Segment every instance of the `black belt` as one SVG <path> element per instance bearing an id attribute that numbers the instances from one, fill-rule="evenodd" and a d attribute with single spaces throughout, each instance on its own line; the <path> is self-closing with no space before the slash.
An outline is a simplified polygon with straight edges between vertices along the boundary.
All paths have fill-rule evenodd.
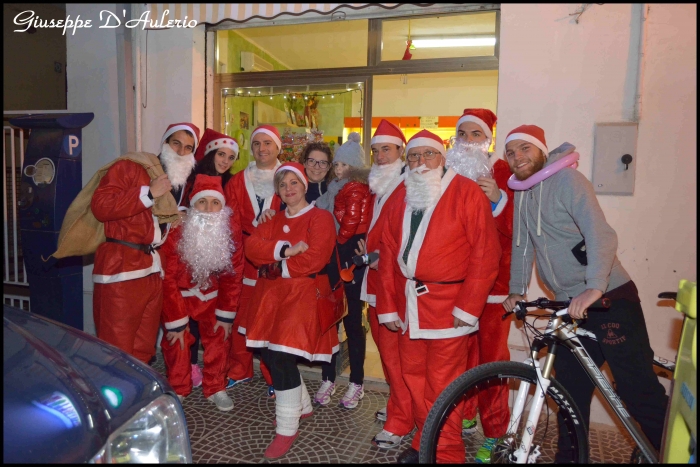
<path id="1" fill-rule="evenodd" d="M 105 242 L 116 243 L 121 244 L 128 247 L 142 251 L 146 254 L 150 254 L 160 247 L 155 248 L 149 244 L 138 244 L 124 241 L 112 238 L 107 237 Z"/>
<path id="2" fill-rule="evenodd" d="M 315 276 L 322 275 L 326 275 L 328 274 L 327 270 L 327 266 L 328 265 L 324 266 L 322 270 L 321 270 L 317 273 L 315 273 L 308 275 L 308 277 L 313 279 L 317 277 Z"/>
<path id="3" fill-rule="evenodd" d="M 414 278 L 410 279 L 416 282 L 416 286 L 415 288 L 418 295 L 426 294 L 428 291 L 426 283 L 431 284 L 440 284 L 444 285 L 453 284 L 464 283 L 464 278 L 463 280 L 449 281 L 423 281 L 419 279 Z"/>

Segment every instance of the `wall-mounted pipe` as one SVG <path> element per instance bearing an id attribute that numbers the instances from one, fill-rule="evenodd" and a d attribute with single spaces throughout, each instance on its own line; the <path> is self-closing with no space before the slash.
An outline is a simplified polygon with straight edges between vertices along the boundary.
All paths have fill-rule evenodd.
<path id="1" fill-rule="evenodd" d="M 142 152 L 142 124 L 141 126 L 142 116 L 141 89 L 141 42 L 142 34 L 139 28 L 131 28 L 132 40 L 132 53 L 134 96 L 134 110 L 135 152 Z M 140 18 L 141 13 L 140 8 L 140 4 L 136 3 L 131 5 L 132 11 L 131 18 Z"/>

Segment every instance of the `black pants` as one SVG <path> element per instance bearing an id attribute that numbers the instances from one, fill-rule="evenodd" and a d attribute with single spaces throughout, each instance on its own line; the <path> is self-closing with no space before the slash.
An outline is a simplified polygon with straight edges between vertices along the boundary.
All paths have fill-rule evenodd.
<path id="1" fill-rule="evenodd" d="M 300 373 L 297 366 L 297 356 L 292 354 L 270 350 L 267 348 L 261 348 L 261 356 L 271 375 L 274 388 L 279 391 L 292 389 L 301 386 L 301 380 Z"/>
<path id="2" fill-rule="evenodd" d="M 359 385 L 363 384 L 364 376 L 364 363 L 366 347 L 366 340 L 365 333 L 362 323 L 362 314 L 363 302 L 358 299 L 352 299 L 348 298 L 348 313 L 343 321 L 348 341 L 349 358 L 351 371 L 349 381 Z M 335 371 L 338 352 L 332 355 L 331 363 L 322 363 L 322 376 L 324 380 L 335 381 L 336 375 Z"/>
<path id="3" fill-rule="evenodd" d="M 597 342 L 584 338 L 579 338 L 592 359 L 599 368 L 607 360 L 614 379 L 615 390 L 622 400 L 631 416 L 638 422 L 644 433 L 658 451 L 660 447 L 668 398 L 653 369 L 653 352 L 650 346 L 646 325 L 640 303 L 622 299 L 612 300 L 611 307 L 606 311 L 588 311 L 588 318 L 581 327 L 595 334 L 597 338 Z M 585 426 L 589 428 L 590 408 L 594 386 L 571 352 L 563 349 L 557 354 L 554 366 L 556 378 L 569 392 L 582 413 Z M 559 452 L 555 459 L 556 463 L 571 461 L 567 457 L 569 453 L 564 452 L 569 437 L 562 429 L 563 424 L 560 416 Z"/>
<path id="4" fill-rule="evenodd" d="M 191 364 L 197 364 L 198 362 L 200 342 L 200 337 L 198 325 L 197 321 L 190 318 L 189 322 L 190 334 L 196 339 L 190 348 L 191 360 Z"/>

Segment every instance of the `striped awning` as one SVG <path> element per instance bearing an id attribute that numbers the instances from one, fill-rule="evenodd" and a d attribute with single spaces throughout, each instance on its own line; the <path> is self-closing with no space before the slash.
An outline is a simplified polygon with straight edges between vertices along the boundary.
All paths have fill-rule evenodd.
<path id="1" fill-rule="evenodd" d="M 176 4 L 146 4 L 144 11 L 150 12 L 149 20 L 153 21 L 157 20 L 161 25 L 165 25 L 170 20 L 190 21 L 194 20 L 199 24 L 203 23 L 216 24 L 226 20 L 242 23 L 255 18 L 264 20 L 277 18 L 281 16 L 298 16 L 308 13 L 313 13 L 323 15 L 330 15 L 342 9 L 351 11 L 371 7 L 389 9 L 397 8 L 400 4 L 276 4 Z M 423 4 L 413 4 L 419 6 Z"/>

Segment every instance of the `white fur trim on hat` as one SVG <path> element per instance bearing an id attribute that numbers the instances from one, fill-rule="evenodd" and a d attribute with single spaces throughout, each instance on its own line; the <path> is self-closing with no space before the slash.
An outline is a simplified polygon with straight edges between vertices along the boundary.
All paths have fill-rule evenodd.
<path id="1" fill-rule="evenodd" d="M 276 172 L 282 170 L 282 171 L 286 170 L 294 172 L 300 179 L 304 184 L 306 189 L 308 190 L 308 182 L 306 178 L 303 173 L 296 168 L 296 167 L 290 165 L 288 166 L 280 166 L 277 170 Z"/>
<path id="2" fill-rule="evenodd" d="M 199 143 L 198 138 L 196 133 L 191 126 L 187 125 L 175 125 L 164 133 L 161 144 L 165 144 L 166 139 L 173 134 L 178 131 L 184 130 L 192 134 L 194 141 L 194 145 L 193 154 L 196 149 Z"/>
<path id="3" fill-rule="evenodd" d="M 402 148 L 404 144 L 401 138 L 393 136 L 387 135 L 377 135 L 371 139 L 370 144 L 371 145 L 383 143 L 389 143 L 394 144 Z"/>
<path id="4" fill-rule="evenodd" d="M 280 152 L 282 148 L 282 144 L 280 138 L 274 133 L 266 128 L 259 128 L 255 130 L 252 132 L 250 140 L 251 144 L 256 134 L 260 133 L 264 133 L 271 137 L 276 144 Z"/>
<path id="5" fill-rule="evenodd" d="M 456 128 L 456 132 L 458 135 L 460 124 L 467 122 L 472 122 L 478 124 L 482 129 L 490 142 L 492 139 L 493 135 L 491 130 L 485 122 L 481 119 L 473 115 L 465 115 L 460 118 L 457 123 Z"/>
<path id="6" fill-rule="evenodd" d="M 225 206 L 225 200 L 224 195 L 220 192 L 216 190 L 201 190 L 192 196 L 190 201 L 190 205 L 193 206 L 200 199 L 208 196 L 217 198 Z"/>
<path id="7" fill-rule="evenodd" d="M 533 136 L 526 133 L 513 133 L 508 136 L 504 142 L 504 146 L 509 142 L 515 140 L 523 140 L 528 142 L 534 145 L 543 151 L 546 158 L 549 154 L 548 148 L 540 140 Z"/>
<path id="8" fill-rule="evenodd" d="M 444 145 L 431 138 L 421 137 L 422 138 L 411 139 L 407 144 L 405 152 L 408 154 L 409 150 L 413 148 L 413 147 L 428 146 L 438 150 L 444 156 L 446 153 Z"/>
<path id="9" fill-rule="evenodd" d="M 207 145 L 204 152 L 206 154 L 215 149 L 218 149 L 223 147 L 228 148 L 233 150 L 237 156 L 239 152 L 239 147 L 236 141 L 231 137 L 226 138 L 221 138 L 210 141 Z"/>

